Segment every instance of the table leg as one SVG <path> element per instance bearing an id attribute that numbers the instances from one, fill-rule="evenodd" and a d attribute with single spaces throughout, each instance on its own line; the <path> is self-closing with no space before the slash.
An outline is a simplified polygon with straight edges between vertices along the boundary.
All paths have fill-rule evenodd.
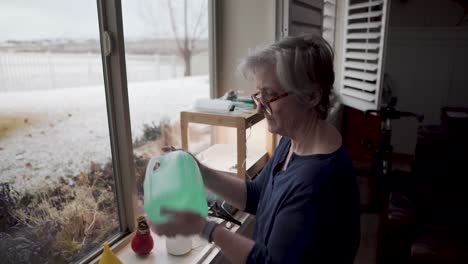
<path id="1" fill-rule="evenodd" d="M 246 131 L 245 127 L 246 127 L 244 122 L 240 122 L 238 123 L 237 132 L 237 176 L 245 181 L 246 177 L 246 165 L 247 167 L 246 160 Z"/>

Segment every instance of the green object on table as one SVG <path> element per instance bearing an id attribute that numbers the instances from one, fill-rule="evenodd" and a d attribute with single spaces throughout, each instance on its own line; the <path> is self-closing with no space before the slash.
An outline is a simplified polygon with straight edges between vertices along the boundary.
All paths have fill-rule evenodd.
<path id="1" fill-rule="evenodd" d="M 153 157 L 149 162 L 147 166 L 144 184 L 144 211 L 152 223 L 157 224 L 161 224 L 165 223 L 169 220 L 167 216 L 160 213 L 161 208 L 184 211 L 191 211 L 197 213 L 203 217 L 208 215 L 207 201 L 202 177 L 198 166 L 196 162 L 190 154 L 183 151 L 172 151 L 160 157 Z M 155 170 L 154 167 L 159 162 L 159 168 Z"/>

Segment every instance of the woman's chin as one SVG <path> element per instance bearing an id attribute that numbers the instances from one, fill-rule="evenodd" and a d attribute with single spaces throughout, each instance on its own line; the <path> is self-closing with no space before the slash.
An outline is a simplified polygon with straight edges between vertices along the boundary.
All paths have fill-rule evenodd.
<path id="1" fill-rule="evenodd" d="M 276 126 L 275 126 L 268 122 L 267 127 L 268 131 L 271 133 L 276 134 L 277 132 Z"/>

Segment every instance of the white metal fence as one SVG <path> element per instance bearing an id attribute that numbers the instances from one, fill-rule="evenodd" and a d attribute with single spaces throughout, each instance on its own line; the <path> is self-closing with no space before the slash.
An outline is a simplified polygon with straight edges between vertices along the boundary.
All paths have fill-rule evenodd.
<path id="1" fill-rule="evenodd" d="M 102 85 L 103 83 L 102 66 L 100 54 L 92 53 L 56 53 L 46 52 L 42 53 L 16 52 L 0 52 L 0 92 L 55 89 L 83 86 Z M 136 82 L 166 79 L 182 77 L 184 72 L 183 61 L 174 55 L 136 55 L 132 54 L 126 56 L 127 74 L 127 78 L 129 82 Z"/>

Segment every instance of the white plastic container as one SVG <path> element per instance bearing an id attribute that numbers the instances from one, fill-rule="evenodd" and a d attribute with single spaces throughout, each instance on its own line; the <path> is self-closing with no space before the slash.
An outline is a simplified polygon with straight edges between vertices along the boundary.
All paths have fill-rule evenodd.
<path id="1" fill-rule="evenodd" d="M 167 251 L 169 254 L 177 256 L 184 255 L 190 252 L 192 248 L 192 237 L 178 236 L 173 237 L 175 238 L 166 238 L 166 247 Z"/>

